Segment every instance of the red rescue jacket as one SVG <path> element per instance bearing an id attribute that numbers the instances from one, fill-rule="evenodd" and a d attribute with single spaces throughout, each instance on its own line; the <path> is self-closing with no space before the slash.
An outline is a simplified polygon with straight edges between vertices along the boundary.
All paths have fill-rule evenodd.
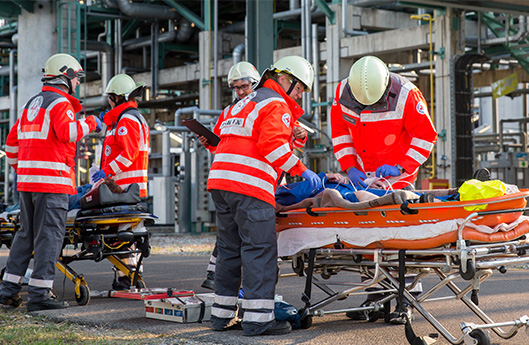
<path id="1" fill-rule="evenodd" d="M 300 175 L 307 169 L 302 163 L 292 152 L 292 130 L 295 122 L 304 112 L 295 101 L 286 94 L 279 84 L 272 80 L 267 80 L 263 86 L 237 103 L 228 110 L 219 126 L 221 140 L 216 149 L 216 153 L 211 167 L 207 185 L 208 190 L 215 189 L 229 191 L 254 197 L 269 203 L 275 206 L 275 189 L 280 172 L 285 171 L 293 175 Z"/>
<path id="2" fill-rule="evenodd" d="M 93 115 L 77 120 L 75 114 L 82 109 L 79 100 L 53 86 L 43 86 L 42 92 L 31 98 L 24 107 L 22 114 L 8 134 L 6 142 L 6 154 L 10 165 L 14 168 L 17 175 L 17 191 L 71 194 L 76 194 L 75 169 L 75 161 L 76 143 L 96 128 L 97 124 Z"/>
<path id="3" fill-rule="evenodd" d="M 107 130 L 103 146 L 103 151 L 101 165 L 101 169 L 119 185 L 125 189 L 132 183 L 137 183 L 140 187 L 140 197 L 148 197 L 147 185 L 148 183 L 148 155 L 150 135 L 150 130 L 146 121 L 137 109 L 137 103 L 132 101 L 121 104 L 108 112 L 104 115 L 104 121 L 107 126 Z"/>

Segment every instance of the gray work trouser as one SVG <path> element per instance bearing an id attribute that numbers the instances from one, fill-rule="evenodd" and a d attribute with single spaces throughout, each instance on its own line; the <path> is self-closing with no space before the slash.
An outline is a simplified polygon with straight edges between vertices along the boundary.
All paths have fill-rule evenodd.
<path id="1" fill-rule="evenodd" d="M 211 194 L 216 207 L 218 224 L 217 243 L 218 252 L 215 277 L 215 302 L 213 306 L 211 320 L 213 328 L 220 329 L 228 323 L 235 315 L 237 304 L 237 298 L 242 274 L 242 286 L 244 293 L 242 304 L 244 314 L 242 326 L 245 335 L 253 335 L 262 333 L 274 324 L 274 307 L 275 287 L 277 275 L 277 241 L 275 223 L 275 210 L 273 206 L 261 200 L 244 195 L 226 191 L 212 190 Z"/>
<path id="2" fill-rule="evenodd" d="M 3 279 L 0 284 L 0 295 L 11 296 L 20 291 L 22 282 L 32 256 L 34 257 L 34 269 L 28 284 L 28 301 L 35 302 L 41 301 L 49 297 L 49 292 L 53 286 L 53 282 L 55 274 L 55 267 L 63 245 L 68 208 L 68 194 L 26 192 L 20 192 L 20 217 L 21 227 L 15 236 L 9 254 Z"/>

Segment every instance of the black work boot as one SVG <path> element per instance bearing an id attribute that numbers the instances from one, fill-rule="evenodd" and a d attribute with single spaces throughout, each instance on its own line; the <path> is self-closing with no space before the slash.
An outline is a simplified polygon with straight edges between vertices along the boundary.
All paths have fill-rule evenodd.
<path id="1" fill-rule="evenodd" d="M 18 293 L 16 293 L 16 294 L 12 296 L 8 296 L 0 295 L 0 306 L 1 304 L 3 308 L 17 308 L 22 303 L 22 299 Z"/>
<path id="2" fill-rule="evenodd" d="M 59 300 L 55 295 L 51 294 L 50 296 L 43 300 L 39 301 L 28 301 L 27 306 L 27 311 L 30 312 L 43 310 L 62 309 L 69 307 L 69 303 L 63 300 Z"/>
<path id="3" fill-rule="evenodd" d="M 214 283 L 215 272 L 213 271 L 208 271 L 206 279 L 202 282 L 201 287 L 212 290 L 215 290 L 215 281 Z"/>

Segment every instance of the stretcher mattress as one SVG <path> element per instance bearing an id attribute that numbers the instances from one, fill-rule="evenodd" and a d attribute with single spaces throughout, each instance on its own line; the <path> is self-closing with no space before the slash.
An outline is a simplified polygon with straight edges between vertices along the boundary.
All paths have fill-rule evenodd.
<path id="1" fill-rule="evenodd" d="M 523 190 L 519 192 L 494 198 L 470 201 L 439 202 L 407 205 L 408 212 L 403 212 L 401 205 L 390 205 L 370 208 L 362 210 L 351 210 L 340 208 L 316 208 L 309 210 L 298 209 L 280 213 L 276 219 L 278 238 L 278 256 L 289 256 L 305 249 L 332 246 L 337 242 L 347 248 L 428 249 L 456 242 L 458 229 L 466 217 L 475 212 L 469 209 L 469 206 L 483 206 L 483 211 L 506 211 L 495 214 L 480 216 L 468 223 L 463 230 L 463 238 L 475 242 L 500 242 L 512 240 L 529 232 L 529 217 L 522 216 L 523 211 L 508 212 L 526 207 L 526 199 L 529 195 L 529 190 Z"/>

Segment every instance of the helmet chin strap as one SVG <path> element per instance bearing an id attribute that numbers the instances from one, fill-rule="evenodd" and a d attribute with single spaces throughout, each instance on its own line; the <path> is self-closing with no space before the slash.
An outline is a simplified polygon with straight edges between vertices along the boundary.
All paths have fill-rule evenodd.
<path id="1" fill-rule="evenodd" d="M 68 94 L 72 95 L 74 94 L 72 84 L 71 79 L 67 78 L 66 77 L 68 86 L 69 89 Z"/>

